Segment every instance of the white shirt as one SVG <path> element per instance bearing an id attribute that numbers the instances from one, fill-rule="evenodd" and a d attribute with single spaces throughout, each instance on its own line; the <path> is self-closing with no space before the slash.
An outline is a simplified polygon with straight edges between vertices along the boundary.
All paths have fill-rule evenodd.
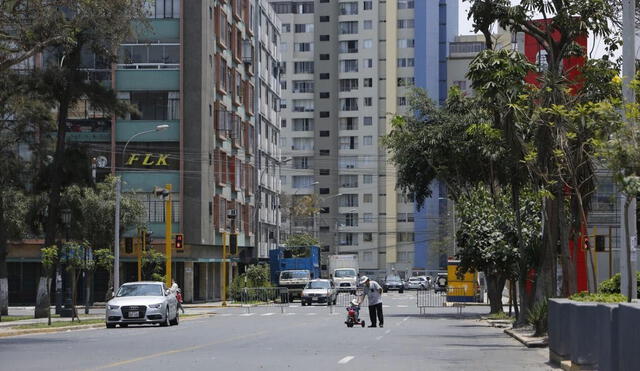
<path id="1" fill-rule="evenodd" d="M 375 281 L 371 280 L 370 279 L 368 288 L 366 285 L 363 287 L 364 293 L 368 298 L 368 305 L 370 306 L 382 303 L 380 290 L 382 290 L 381 286 Z"/>

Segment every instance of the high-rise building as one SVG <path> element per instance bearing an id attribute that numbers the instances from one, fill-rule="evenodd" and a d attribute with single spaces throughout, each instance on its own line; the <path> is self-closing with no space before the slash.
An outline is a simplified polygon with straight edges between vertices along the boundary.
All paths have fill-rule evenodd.
<path id="1" fill-rule="evenodd" d="M 448 43 L 457 30 L 457 1 L 450 0 L 336 1 L 332 0 L 298 1 L 269 0 L 282 21 L 282 41 L 280 45 L 283 61 L 281 66 L 282 102 L 282 140 L 283 155 L 292 159 L 282 170 L 283 190 L 295 200 L 304 195 L 314 195 L 319 214 L 302 217 L 293 215 L 288 218 L 286 232 L 313 231 L 320 238 L 324 268 L 328 254 L 357 253 L 363 274 L 378 276 L 389 274 L 409 275 L 426 268 L 425 262 L 416 263 L 416 256 L 425 257 L 425 253 L 418 254 L 416 209 L 410 195 L 397 195 L 395 169 L 387 160 L 387 154 L 378 139 L 389 132 L 392 115 L 406 113 L 408 91 L 413 85 L 423 87 L 438 101 L 446 97 L 446 60 Z M 431 217 L 421 210 L 424 220 Z"/>

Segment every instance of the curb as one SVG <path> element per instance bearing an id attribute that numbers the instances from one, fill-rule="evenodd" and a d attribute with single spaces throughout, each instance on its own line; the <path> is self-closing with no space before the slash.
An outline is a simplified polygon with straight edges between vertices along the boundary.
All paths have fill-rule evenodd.
<path id="1" fill-rule="evenodd" d="M 531 337 L 519 334 L 511 329 L 505 329 L 504 332 L 518 341 L 524 345 L 528 348 L 544 348 L 548 346 L 548 337 Z"/>

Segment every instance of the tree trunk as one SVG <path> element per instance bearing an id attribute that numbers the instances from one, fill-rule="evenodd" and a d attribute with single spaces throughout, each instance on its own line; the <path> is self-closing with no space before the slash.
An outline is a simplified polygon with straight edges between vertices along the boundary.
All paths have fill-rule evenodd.
<path id="1" fill-rule="evenodd" d="M 521 231 L 522 229 L 522 222 L 520 208 L 520 189 L 518 184 L 512 180 L 511 191 L 512 189 L 512 206 L 516 220 L 516 226 L 518 241 L 518 250 L 520 254 L 519 274 L 520 278 L 518 281 L 519 289 L 521 297 L 520 302 L 522 309 L 516 313 L 522 314 L 527 312 L 529 303 L 526 297 L 525 283 L 527 278 L 528 271 L 528 267 L 526 263 L 526 255 L 527 255 Z M 518 327 L 526 325 L 526 319 L 519 315 L 516 320 L 515 327 Z"/>
<path id="2" fill-rule="evenodd" d="M 558 207 L 558 216 L 559 222 L 563 225 L 559 228 L 560 248 L 560 262 L 562 269 L 562 296 L 566 298 L 577 291 L 576 280 L 576 271 L 575 260 L 571 258 L 571 253 L 569 247 L 569 234 L 567 229 L 564 205 L 562 207 Z"/>
<path id="3" fill-rule="evenodd" d="M 72 323 L 75 317 L 80 323 L 80 321 L 77 311 L 77 284 L 79 276 L 79 273 L 77 273 L 75 268 L 73 268 L 71 272 L 72 282 Z"/>
<path id="4" fill-rule="evenodd" d="M 47 295 L 50 299 L 51 295 L 51 280 L 48 276 L 47 278 Z M 49 310 L 47 312 L 48 326 L 51 326 L 51 311 L 49 306 Z"/>
<path id="5" fill-rule="evenodd" d="M 49 288 L 50 279 L 47 277 L 40 277 L 37 292 L 36 303 L 34 315 L 35 318 L 48 318 L 50 314 L 50 301 Z"/>
<path id="6" fill-rule="evenodd" d="M 0 315 L 8 315 L 8 269 L 6 259 L 8 253 L 7 248 L 7 237 L 6 224 L 4 218 L 4 199 L 3 190 L 0 188 Z"/>
<path id="7" fill-rule="evenodd" d="M 562 190 L 559 186 L 553 200 L 546 200 L 545 213 L 545 223 L 542 244 L 542 249 L 536 269 L 536 278 L 531 300 L 527 309 L 529 309 L 536 303 L 540 301 L 554 296 L 556 289 L 556 254 L 558 237 L 561 223 L 558 219 L 558 215 L 557 208 L 562 206 Z"/>
<path id="8" fill-rule="evenodd" d="M 503 312 L 502 295 L 503 290 L 506 282 L 506 279 L 500 275 L 486 274 L 487 288 L 487 292 L 489 300 L 490 306 L 490 313 L 494 314 Z"/>
<path id="9" fill-rule="evenodd" d="M 627 280 L 627 292 L 621 294 L 628 296 L 627 297 L 627 301 L 630 302 L 632 301 L 632 297 L 633 283 L 632 279 L 635 279 L 630 272 L 635 271 L 630 267 L 632 267 L 631 254 L 631 241 L 629 229 L 629 209 L 631 201 L 630 197 L 628 195 L 625 200 L 624 209 L 625 237 L 626 243 L 625 249 L 626 257 L 627 271 L 628 273 L 626 278 Z M 625 277 L 621 277 L 621 279 L 625 279 Z"/>

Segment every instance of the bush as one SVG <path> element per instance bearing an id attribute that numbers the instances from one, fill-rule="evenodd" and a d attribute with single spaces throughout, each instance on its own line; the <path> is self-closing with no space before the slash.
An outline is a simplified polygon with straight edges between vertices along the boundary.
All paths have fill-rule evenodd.
<path id="1" fill-rule="evenodd" d="M 252 265 L 247 268 L 246 272 L 233 279 L 229 288 L 229 297 L 235 301 L 240 301 L 242 292 L 244 288 L 271 287 L 269 279 L 270 274 L 268 265 Z"/>
<path id="2" fill-rule="evenodd" d="M 627 297 L 619 293 L 602 293 L 604 292 L 596 293 L 590 293 L 586 291 L 585 291 L 571 295 L 569 299 L 576 301 L 585 302 L 595 302 L 610 303 L 627 302 Z"/>
<path id="3" fill-rule="evenodd" d="M 535 331 L 534 336 L 542 336 L 547 333 L 548 327 L 548 300 L 549 299 L 545 298 L 535 303 L 529 312 L 527 322 L 534 327 Z"/>
<path id="4" fill-rule="evenodd" d="M 619 272 L 609 279 L 602 282 L 599 288 L 599 292 L 604 293 L 610 294 L 621 293 L 621 288 L 620 290 L 621 282 L 621 276 Z M 637 272 L 637 276 L 636 278 L 638 283 L 640 283 L 640 277 L 640 272 Z M 638 297 L 640 297 L 640 284 L 639 284 L 637 289 Z"/>

